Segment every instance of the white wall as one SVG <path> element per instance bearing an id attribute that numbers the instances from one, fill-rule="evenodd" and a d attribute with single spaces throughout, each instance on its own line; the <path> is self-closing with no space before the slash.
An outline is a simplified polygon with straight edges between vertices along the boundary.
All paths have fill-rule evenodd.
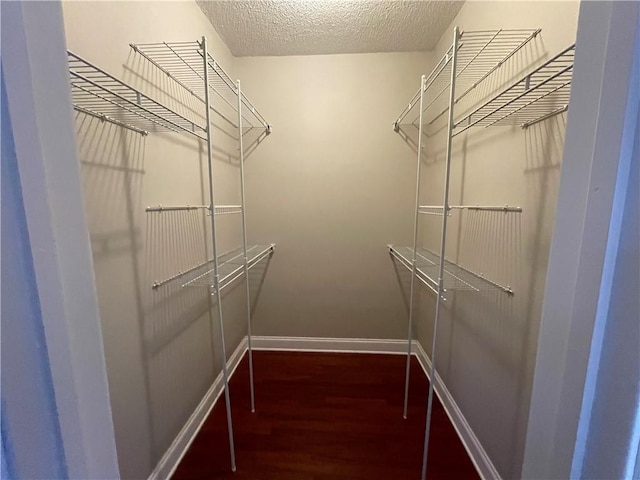
<path id="1" fill-rule="evenodd" d="M 447 258 L 514 290 L 513 298 L 499 290 L 448 292 L 439 325 L 436 360 L 438 372 L 502 478 L 518 478 L 521 468 L 546 270 L 556 202 L 563 148 L 566 113 L 523 130 L 518 127 L 473 128 L 453 139 L 450 204 L 509 205 L 523 207 L 523 213 L 454 211 L 450 217 L 447 241 Z M 466 2 L 435 50 L 439 59 L 451 43 L 454 25 L 466 30 L 541 28 L 541 34 L 486 81 L 482 88 L 485 93 L 520 79 L 525 72 L 575 42 L 578 2 Z M 422 182 L 422 204 L 442 205 L 445 143 L 444 131 L 427 139 Z M 418 307 L 420 317 L 416 326 L 417 337 L 429 354 L 431 350 L 435 296 L 423 287 Z M 439 251 L 441 217 L 421 216 L 420 244 L 433 251 Z M 457 107 L 455 118 L 459 118 L 474 103 L 479 104 L 482 96 L 475 94 Z"/>
<path id="2" fill-rule="evenodd" d="M 180 288 L 180 280 L 152 292 L 151 284 L 206 261 L 211 256 L 209 220 L 202 211 L 186 213 L 144 213 L 146 205 L 208 205 L 206 144 L 183 133 L 150 133 L 147 137 L 75 111 L 78 147 L 87 216 L 91 239 L 119 461 L 122 478 L 144 478 L 149 475 L 203 397 L 222 366 L 215 305 L 206 288 Z M 204 107 L 130 48 L 129 43 L 197 41 L 206 34 L 210 52 L 228 73 L 233 74 L 233 58 L 195 2 L 64 2 L 64 12 L 68 49 L 180 112 L 201 120 Z M 221 120 L 216 116 L 214 163 L 216 204 L 239 204 L 239 175 L 236 140 L 223 133 Z M 230 355 L 246 332 L 244 289 L 239 281 L 224 291 L 223 300 L 227 351 Z M 219 223 L 219 249 L 224 252 L 241 245 L 238 215 L 223 218 Z"/>
<path id="3" fill-rule="evenodd" d="M 238 58 L 236 64 L 243 82 L 274 127 L 274 134 L 248 159 L 247 196 L 249 234 L 257 243 L 276 241 L 277 252 L 262 290 L 262 297 L 254 315 L 254 332 L 261 335 L 380 338 L 402 338 L 406 336 L 406 306 L 398 288 L 393 264 L 385 247 L 390 243 L 407 243 L 411 236 L 414 154 L 392 130 L 392 123 L 410 97 L 418 90 L 420 72 L 426 68 L 429 55 L 425 53 L 388 53 L 380 54 Z"/>

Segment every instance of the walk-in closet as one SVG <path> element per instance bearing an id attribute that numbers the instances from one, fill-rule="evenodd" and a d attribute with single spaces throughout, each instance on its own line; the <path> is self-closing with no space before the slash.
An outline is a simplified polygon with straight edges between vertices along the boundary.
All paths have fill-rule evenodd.
<path id="1" fill-rule="evenodd" d="M 3 157 L 3 364 L 28 367 L 29 336 L 5 320 L 30 304 L 20 292 L 35 292 L 43 325 L 28 331 L 42 340 L 48 360 L 33 384 L 3 379 L 3 478 L 35 478 L 52 471 L 50 478 L 217 479 L 637 478 L 640 468 L 633 394 L 638 384 L 637 318 L 637 270 L 638 101 L 640 86 L 640 9 L 635 2 L 186 0 L 165 2 L 103 1 L 2 4 L 12 24 L 3 47 Z M 31 461 L 12 446 L 11 432 L 22 432 L 15 400 L 38 390 L 54 432 L 48 437 L 60 452 Z M 25 250 L 4 233 L 12 229 L 29 242 Z M 46 263 L 47 252 L 59 251 L 58 261 Z M 607 375 L 626 362 L 626 375 Z"/>

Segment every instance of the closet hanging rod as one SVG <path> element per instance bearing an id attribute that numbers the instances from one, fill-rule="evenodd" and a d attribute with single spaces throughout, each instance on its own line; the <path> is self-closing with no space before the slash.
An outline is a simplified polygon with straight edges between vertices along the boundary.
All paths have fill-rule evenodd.
<path id="1" fill-rule="evenodd" d="M 489 211 L 510 212 L 520 213 L 523 211 L 521 207 L 509 206 L 510 205 L 498 206 L 491 206 L 469 205 L 449 205 L 448 208 L 450 210 L 454 209 L 463 210 Z M 444 207 L 440 206 L 433 206 L 421 205 L 419 208 L 422 210 L 437 210 L 442 211 Z M 428 213 L 426 212 L 419 212 L 422 213 Z"/>
<path id="2" fill-rule="evenodd" d="M 550 112 L 544 114 L 539 117 L 524 123 L 520 126 L 525 129 L 535 124 L 562 113 L 568 110 L 568 104 L 566 104 Z"/>
<path id="3" fill-rule="evenodd" d="M 145 209 L 146 212 L 154 212 L 177 211 L 191 211 L 201 209 L 211 210 L 210 205 L 195 205 L 173 206 L 167 206 L 159 205 L 157 206 L 150 206 Z M 239 213 L 243 210 L 241 205 L 217 205 L 214 209 L 215 214 L 218 215 L 235 213 Z"/>

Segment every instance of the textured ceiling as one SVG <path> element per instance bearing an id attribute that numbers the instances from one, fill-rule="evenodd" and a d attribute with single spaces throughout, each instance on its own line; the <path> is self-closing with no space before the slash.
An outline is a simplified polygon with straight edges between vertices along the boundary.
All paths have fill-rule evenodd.
<path id="1" fill-rule="evenodd" d="M 417 0 L 349 0 L 196 0 L 234 56 L 266 56 L 418 51 L 433 49 L 439 39 L 462 6 L 463 1 Z"/>

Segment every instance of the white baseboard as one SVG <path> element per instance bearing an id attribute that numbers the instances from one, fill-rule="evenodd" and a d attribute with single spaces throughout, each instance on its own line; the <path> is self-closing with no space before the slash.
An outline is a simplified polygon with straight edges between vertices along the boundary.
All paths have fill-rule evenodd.
<path id="1" fill-rule="evenodd" d="M 295 337 L 252 336 L 252 350 L 333 352 L 384 354 L 407 354 L 407 340 L 383 339 L 362 339 Z M 172 475 L 223 391 L 222 373 L 220 373 L 205 396 L 151 474 L 148 480 L 160 480 L 168 478 Z M 451 395 L 440 376 L 436 373 L 435 391 L 480 476 L 484 480 L 501 479 L 498 472 Z M 412 344 L 412 354 L 416 356 L 426 376 L 429 377 L 431 363 L 429 358 L 419 342 L 414 340 Z M 246 336 L 240 343 L 228 361 L 229 376 L 233 375 L 247 348 Z"/>
<path id="2" fill-rule="evenodd" d="M 220 372 L 211 386 L 201 401 L 178 434 L 155 468 L 149 476 L 149 480 L 164 480 L 171 477 L 199 431 L 223 391 L 223 383 L 222 372 Z M 239 344 L 227 362 L 229 377 L 231 377 L 235 371 L 247 349 L 247 338 L 245 337 Z"/>
<path id="3" fill-rule="evenodd" d="M 436 372 L 436 379 L 434 383 L 434 389 L 450 420 L 470 457 L 480 476 L 483 480 L 500 480 L 500 475 L 478 439 L 450 393 L 440 375 Z M 417 358 L 427 378 L 429 377 L 431 362 L 420 342 L 414 341 L 412 352 Z"/>
<path id="4" fill-rule="evenodd" d="M 252 350 L 286 351 L 340 352 L 349 353 L 397 354 L 406 354 L 407 350 L 407 340 L 385 339 L 365 339 L 343 338 L 296 337 L 252 336 Z"/>

